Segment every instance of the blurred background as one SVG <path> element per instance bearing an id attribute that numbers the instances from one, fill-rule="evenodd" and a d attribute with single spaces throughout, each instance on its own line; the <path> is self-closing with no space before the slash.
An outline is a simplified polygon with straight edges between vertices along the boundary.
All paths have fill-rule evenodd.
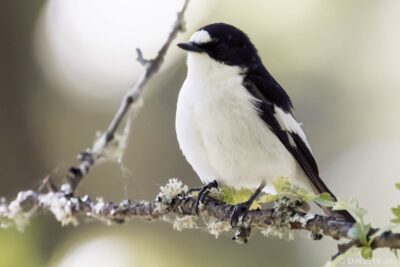
<path id="1" fill-rule="evenodd" d="M 296 117 L 302 121 L 325 181 L 337 195 L 345 199 L 356 198 L 369 212 L 365 219 L 377 226 L 386 225 L 390 218 L 390 207 L 400 203 L 400 193 L 394 189 L 394 183 L 400 181 L 400 74 L 400 30 L 400 2 L 395 0 L 367 1 L 363 0 L 343 1 L 294 0 L 264 1 L 192 0 L 186 17 L 188 31 L 175 41 L 159 74 L 154 77 L 147 88 L 144 108 L 134 122 L 122 167 L 114 163 L 106 163 L 95 168 L 79 187 L 79 193 L 116 201 L 126 198 L 137 199 L 153 199 L 168 178 L 178 177 L 190 186 L 199 186 L 200 182 L 179 151 L 174 130 L 174 120 L 177 95 L 186 73 L 184 53 L 176 48 L 175 43 L 186 39 L 199 27 L 214 22 L 228 22 L 244 30 L 257 46 L 265 65 L 291 96 L 296 108 Z M 60 183 L 69 166 L 76 163 L 75 155 L 92 144 L 96 131 L 104 129 L 113 115 L 124 92 L 136 80 L 142 69 L 136 61 L 135 47 L 142 48 L 146 57 L 152 57 L 169 32 L 182 1 L 100 0 L 0 1 L 0 196 L 14 198 L 18 191 L 37 187 L 41 178 L 50 173 Z M 209 234 L 198 230 L 174 231 L 171 225 L 160 222 L 152 223 L 133 221 L 125 225 L 106 226 L 100 223 L 83 223 L 78 227 L 62 227 L 48 214 L 40 214 L 22 234 L 12 230 L 0 230 L 0 266 L 56 266 L 61 267 L 116 266 L 322 266 L 336 251 L 336 241 L 326 238 L 317 242 L 308 239 L 306 234 L 298 233 L 294 241 L 267 239 L 256 233 L 247 245 L 237 245 L 227 234 L 216 240 Z M 376 251 L 375 256 L 383 262 L 368 266 L 400 266 L 394 255 L 386 251 Z M 344 262 L 341 266 L 354 266 L 353 262 Z"/>

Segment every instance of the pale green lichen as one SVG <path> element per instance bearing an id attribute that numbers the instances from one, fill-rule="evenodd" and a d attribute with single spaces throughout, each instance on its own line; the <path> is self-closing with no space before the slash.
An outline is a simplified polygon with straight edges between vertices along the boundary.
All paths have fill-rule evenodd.
<path id="1" fill-rule="evenodd" d="M 25 191 L 19 193 L 16 199 L 7 206 L 5 199 L 2 199 L 0 206 L 1 206 L 0 211 L 0 228 L 8 228 L 14 225 L 19 231 L 23 231 L 27 225 L 29 225 L 30 218 L 32 217 L 37 208 L 35 205 L 27 205 L 27 203 L 31 197 L 36 194 L 31 190 Z"/>
<path id="2" fill-rule="evenodd" d="M 23 231 L 27 225 L 29 225 L 30 218 L 31 218 L 35 210 L 31 210 L 27 212 L 24 212 L 18 200 L 15 200 L 10 203 L 8 211 L 8 219 L 14 223 L 18 231 Z"/>
<path id="3" fill-rule="evenodd" d="M 108 225 L 112 225 L 113 221 L 105 216 L 102 216 L 102 215 L 107 207 L 107 203 L 105 202 L 103 198 L 99 197 L 100 198 L 96 198 L 96 201 L 94 205 L 93 205 L 90 213 L 87 214 L 94 218 Z"/>
<path id="4" fill-rule="evenodd" d="M 307 227 L 305 226 L 309 223 L 308 222 L 316 218 L 316 215 L 314 214 L 304 214 L 306 215 L 295 214 L 295 215 L 291 217 L 290 221 L 300 223 L 302 228 Z"/>
<path id="5" fill-rule="evenodd" d="M 73 212 L 72 206 L 79 205 L 78 203 L 72 203 L 70 199 L 65 198 L 64 193 L 58 193 L 50 192 L 40 196 L 39 201 L 40 205 L 45 206 L 52 212 L 56 219 L 60 222 L 62 226 L 71 225 L 78 226 L 78 221 Z"/>
<path id="6" fill-rule="evenodd" d="M 197 222 L 196 224 L 197 216 L 187 215 L 189 216 L 176 217 L 173 223 L 173 228 L 178 231 L 182 231 L 184 229 L 192 229 L 197 228 Z"/>
<path id="7" fill-rule="evenodd" d="M 104 161 L 112 161 L 116 162 L 120 164 L 122 163 L 122 159 L 127 146 L 128 138 L 129 137 L 131 120 L 128 118 L 122 133 L 114 132 L 112 140 L 108 141 L 106 133 L 96 132 L 96 138 L 92 147 L 89 152 L 94 155 L 95 159 L 99 160 L 99 162 Z"/>
<path id="8" fill-rule="evenodd" d="M 160 192 L 157 196 L 157 201 L 167 203 L 171 203 L 172 199 L 173 199 L 179 195 L 186 195 L 188 191 L 188 189 L 187 185 L 184 185 L 181 181 L 176 178 L 171 178 L 165 186 L 161 186 L 160 188 Z"/>
<path id="9" fill-rule="evenodd" d="M 210 218 L 209 220 L 205 222 L 208 232 L 214 236 L 216 238 L 218 238 L 221 233 L 231 231 L 232 229 L 228 221 L 221 221 L 215 218 Z"/>
<path id="10" fill-rule="evenodd" d="M 25 191 L 19 193 L 16 199 L 12 201 L 8 206 L 4 200 L 1 202 L 0 215 L 1 220 L 0 227 L 5 228 L 15 226 L 20 232 L 28 225 L 31 218 L 35 212 L 39 207 L 44 207 L 52 212 L 57 220 L 61 222 L 62 225 L 77 225 L 78 222 L 73 213 L 73 208 L 80 203 L 73 199 L 67 199 L 63 193 L 59 192 L 58 193 L 50 192 L 46 194 L 38 195 L 31 190 Z"/>
<path id="11" fill-rule="evenodd" d="M 266 237 L 271 238 L 269 237 L 273 237 L 290 241 L 294 239 L 294 231 L 286 227 L 282 227 L 270 226 L 266 228 L 262 230 L 261 229 L 261 234 Z"/>
<path id="12" fill-rule="evenodd" d="M 316 194 L 296 185 L 290 183 L 286 177 L 279 177 L 273 181 L 272 181 L 276 194 L 272 195 L 267 195 L 260 198 L 259 201 L 261 203 L 267 203 L 272 202 L 284 197 L 288 198 L 297 199 L 303 202 L 311 202 L 313 201 L 324 207 L 331 207 L 335 204 L 332 197 L 329 193 L 325 192 L 320 194 Z"/>

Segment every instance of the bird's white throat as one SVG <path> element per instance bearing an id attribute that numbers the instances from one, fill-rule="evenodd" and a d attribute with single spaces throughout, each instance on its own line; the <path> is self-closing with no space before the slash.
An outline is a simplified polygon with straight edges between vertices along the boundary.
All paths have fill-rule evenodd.
<path id="1" fill-rule="evenodd" d="M 218 79 L 219 81 L 223 82 L 225 81 L 224 77 L 227 78 L 234 78 L 242 80 L 242 76 L 239 74 L 243 71 L 240 67 L 236 66 L 230 66 L 219 62 L 213 59 L 206 54 L 202 53 L 188 53 L 187 60 L 187 65 L 188 69 L 187 80 L 196 79 L 194 80 L 201 79 L 205 82 L 210 79 L 210 83 Z"/>

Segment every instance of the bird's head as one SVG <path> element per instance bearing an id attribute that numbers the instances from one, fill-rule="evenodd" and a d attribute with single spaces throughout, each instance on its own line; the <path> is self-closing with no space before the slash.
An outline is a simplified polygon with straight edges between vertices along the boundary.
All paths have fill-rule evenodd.
<path id="1" fill-rule="evenodd" d="M 192 35 L 187 43 L 179 43 L 178 46 L 183 49 L 189 52 L 189 56 L 194 55 L 200 55 L 203 61 L 205 56 L 208 60 L 212 60 L 231 66 L 237 66 L 243 69 L 247 69 L 253 65 L 257 65 L 260 61 L 257 51 L 246 34 L 237 28 L 231 25 L 223 23 L 213 23 L 215 24 L 210 24 L 201 28 Z"/>

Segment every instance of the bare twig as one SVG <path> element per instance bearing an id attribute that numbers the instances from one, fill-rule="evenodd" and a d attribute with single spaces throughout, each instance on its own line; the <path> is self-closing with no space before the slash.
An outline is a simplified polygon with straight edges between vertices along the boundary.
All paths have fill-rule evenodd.
<path id="1" fill-rule="evenodd" d="M 105 132 L 100 135 L 95 141 L 92 147 L 86 151 L 79 154 L 78 158 L 80 162 L 79 167 L 70 167 L 68 176 L 71 192 L 75 191 L 76 188 L 82 179 L 89 171 L 92 166 L 102 157 L 102 153 L 111 142 L 115 140 L 115 134 L 129 110 L 132 110 L 130 117 L 132 118 L 137 114 L 143 103 L 142 94 L 146 84 L 149 80 L 160 68 L 163 62 L 168 49 L 179 32 L 183 32 L 185 29 L 184 15 L 190 0 L 185 0 L 181 10 L 177 14 L 177 18 L 167 39 L 158 52 L 155 58 L 149 60 L 144 58 L 140 49 L 137 49 L 138 60 L 145 68 L 144 72 L 133 86 L 128 91 L 125 95 L 117 111 Z"/>

